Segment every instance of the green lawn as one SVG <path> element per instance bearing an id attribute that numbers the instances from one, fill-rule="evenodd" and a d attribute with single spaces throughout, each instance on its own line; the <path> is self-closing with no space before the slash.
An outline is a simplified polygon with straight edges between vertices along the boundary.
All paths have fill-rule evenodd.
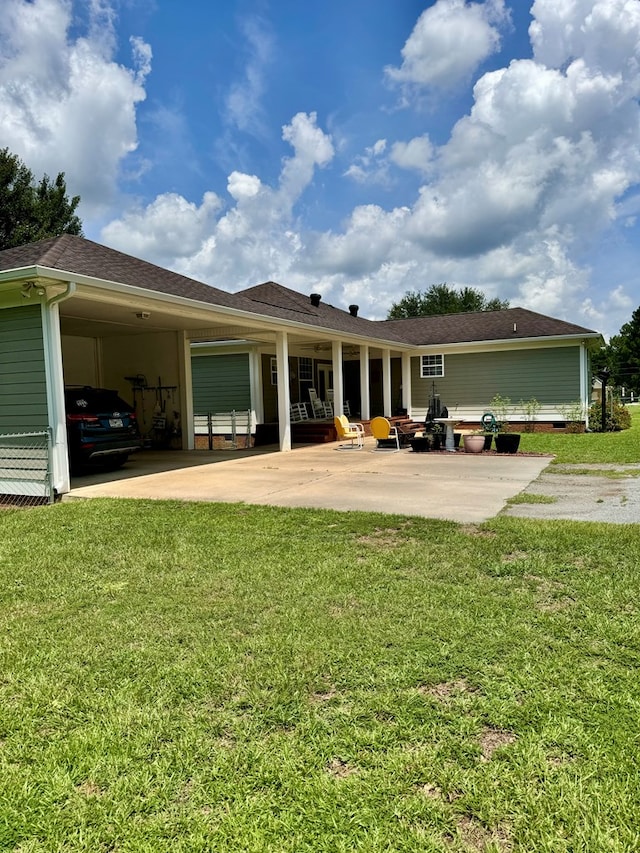
<path id="1" fill-rule="evenodd" d="M 380 515 L 222 505 L 97 500 L 24 511 L 4 511 L 0 517 L 0 849 L 29 853 L 70 851 L 339 853 L 343 851 L 525 851 L 529 853 L 625 853 L 640 849 L 640 787 L 637 782 L 640 735 L 638 527 L 498 519 L 481 527 Z"/>
<path id="2" fill-rule="evenodd" d="M 551 453 L 556 455 L 555 463 L 591 464 L 596 463 L 640 463 L 640 405 L 628 406 L 632 416 L 632 429 L 611 433 L 560 434 L 546 433 L 522 433 L 520 451 L 528 452 Z"/>

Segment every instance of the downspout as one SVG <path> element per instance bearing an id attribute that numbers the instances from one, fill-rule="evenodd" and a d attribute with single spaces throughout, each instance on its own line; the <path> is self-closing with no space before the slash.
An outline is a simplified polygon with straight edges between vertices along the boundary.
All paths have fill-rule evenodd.
<path id="1" fill-rule="evenodd" d="M 73 296 L 76 291 L 76 282 L 67 282 L 65 290 L 43 303 L 43 327 L 45 335 L 45 367 L 47 375 L 47 401 L 50 427 L 52 432 L 52 484 L 58 495 L 70 491 L 70 482 L 64 402 L 64 382 L 58 305 Z"/>
<path id="2" fill-rule="evenodd" d="M 45 302 L 49 306 L 62 302 L 74 295 L 76 291 L 77 287 L 75 282 L 67 282 L 66 290 L 59 294 L 58 294 Z"/>

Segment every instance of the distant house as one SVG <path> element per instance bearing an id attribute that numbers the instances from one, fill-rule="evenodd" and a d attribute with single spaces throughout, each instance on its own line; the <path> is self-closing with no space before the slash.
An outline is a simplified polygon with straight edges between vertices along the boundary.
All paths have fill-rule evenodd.
<path id="1" fill-rule="evenodd" d="M 357 305 L 345 311 L 325 303 L 318 294 L 303 295 L 270 281 L 237 293 L 226 292 L 79 237 L 67 235 L 0 252 L 0 434 L 47 429 L 53 437 L 53 481 L 58 493 L 69 490 L 63 388 L 66 383 L 112 387 L 136 402 L 143 429 L 150 428 L 158 408 L 179 426 L 182 448 L 193 448 L 197 415 L 235 410 L 249 412 L 252 431 L 260 424 L 274 423 L 281 450 L 291 449 L 291 403 L 310 402 L 309 389 L 362 419 L 405 411 L 415 419 L 423 419 L 433 393 L 459 418 L 477 422 L 495 393 L 510 397 L 515 403 L 535 397 L 541 405 L 539 421 L 562 424 L 564 407 L 577 403 L 587 408 L 591 392 L 589 349 L 602 343 L 598 332 L 520 308 L 498 311 L 376 322 L 359 316 Z M 513 420 L 523 419 L 523 409 L 514 411 Z"/>

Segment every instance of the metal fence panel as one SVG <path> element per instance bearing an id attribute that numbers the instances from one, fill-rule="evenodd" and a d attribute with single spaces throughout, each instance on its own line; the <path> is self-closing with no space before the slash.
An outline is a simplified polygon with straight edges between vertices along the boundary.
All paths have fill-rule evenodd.
<path id="1" fill-rule="evenodd" d="M 196 437 L 201 436 L 208 436 L 208 449 L 246 448 L 251 446 L 252 420 L 252 414 L 251 410 L 232 411 L 228 412 L 220 412 L 194 415 L 194 429 Z M 240 436 L 244 437 L 241 441 Z"/>
<path id="2" fill-rule="evenodd" d="M 39 432 L 9 433 L 0 433 L 0 503 L 22 506 L 27 506 L 53 502 L 51 436 L 49 430 Z"/>

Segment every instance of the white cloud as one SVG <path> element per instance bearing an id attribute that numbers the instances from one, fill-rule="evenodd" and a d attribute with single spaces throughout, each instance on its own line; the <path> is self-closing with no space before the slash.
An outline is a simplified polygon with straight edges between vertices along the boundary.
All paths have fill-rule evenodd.
<path id="1" fill-rule="evenodd" d="M 474 107 L 454 128 L 449 142 L 437 152 L 438 171 L 433 181 L 422 189 L 411 224 L 415 238 L 436 255 L 477 256 L 527 235 L 530 241 L 547 240 L 551 234 L 568 249 L 579 241 L 586 245 L 595 235 L 613 223 L 617 214 L 616 202 L 640 180 L 638 112 L 635 100 L 640 74 L 631 82 L 621 72 L 632 64 L 629 56 L 619 55 L 617 70 L 611 66 L 605 74 L 599 66 L 589 67 L 583 58 L 575 59 L 565 68 L 551 68 L 529 60 L 513 61 L 509 67 L 483 76 L 474 87 Z M 613 23 L 609 15 L 597 35 L 590 15 L 591 40 L 609 39 Z M 625 4 L 620 2 L 621 14 L 616 24 L 623 29 L 631 25 Z M 635 39 L 624 38 L 638 54 L 640 19 L 637 15 Z M 574 4 L 573 27 L 586 26 L 576 13 Z M 554 8 L 567 10 L 570 4 L 556 3 Z M 557 59 L 566 59 L 566 52 L 556 51 Z M 540 27 L 540 39 L 547 31 Z"/>
<path id="2" fill-rule="evenodd" d="M 221 210 L 222 202 L 214 193 L 207 192 L 200 206 L 189 202 L 178 194 L 168 193 L 161 195 L 144 208 L 134 208 L 125 213 L 123 217 L 108 224 L 101 233 L 106 243 L 120 247 L 125 246 L 128 253 L 141 258 L 150 259 L 161 265 L 174 263 L 175 259 L 198 252 L 203 241 L 207 239 L 215 225 L 215 215 Z"/>
<path id="3" fill-rule="evenodd" d="M 407 143 L 401 142 L 397 142 L 393 144 L 390 155 L 390 159 L 398 166 L 405 169 L 411 169 L 426 174 L 432 169 L 432 160 L 434 152 L 433 146 L 429 138 L 428 133 L 422 136 L 413 138 Z"/>
<path id="4" fill-rule="evenodd" d="M 536 61 L 552 67 L 564 67 L 578 58 L 582 58 L 588 67 L 599 70 L 604 75 L 624 73 L 633 87 L 637 86 L 638 62 L 638 32 L 640 25 L 640 4 L 635 0 L 544 0 L 535 0 L 532 9 L 533 21 L 530 27 L 530 35 Z"/>
<path id="5" fill-rule="evenodd" d="M 150 69 L 151 48 L 139 39 L 132 39 L 132 68 L 126 68 L 113 60 L 114 39 L 109 5 L 93 2 L 89 8 L 89 32 L 72 40 L 68 37 L 72 7 L 68 0 L 4 0 L 0 29 L 0 145 L 23 159 L 38 178 L 45 172 L 53 176 L 64 170 L 69 193 L 82 196 L 81 216 L 94 215 L 115 197 L 119 167 L 123 158 L 137 147 L 136 105 L 145 98 L 144 81 Z"/>
<path id="6" fill-rule="evenodd" d="M 388 297 L 390 280 L 403 289 L 422 288 L 439 281 L 473 285 L 529 308 L 602 328 L 624 321 L 630 300 L 622 283 L 595 299 L 589 296 L 591 270 L 574 260 L 620 219 L 624 224 L 637 206 L 631 193 L 640 181 L 640 137 L 636 97 L 640 83 L 640 3 L 614 2 L 537 2 L 533 10 L 545 8 L 538 32 L 539 44 L 571 44 L 554 54 L 558 67 L 531 60 L 514 61 L 507 67 L 485 75 L 475 84 L 473 109 L 454 126 L 450 139 L 438 149 L 430 149 L 427 138 L 415 152 L 417 166 L 423 158 L 428 181 L 409 210 L 386 212 L 379 208 L 360 208 L 345 224 L 343 234 L 324 234 L 313 244 L 308 266 L 329 277 L 333 292 L 341 287 L 352 296 L 357 290 L 364 315 L 380 315 L 380 300 Z M 398 143 L 391 146 L 391 159 L 408 166 L 412 148 Z M 616 52 L 621 43 L 627 52 Z"/>
<path id="7" fill-rule="evenodd" d="M 177 193 L 163 192 L 151 201 L 134 202 L 101 232 L 106 243 L 232 291 L 271 278 L 307 291 L 313 288 L 338 305 L 360 304 L 361 316 L 382 317 L 407 289 L 424 288 L 439 281 L 483 287 L 487 294 L 613 332 L 629 317 L 632 261 L 595 296 L 590 292 L 591 270 L 579 260 L 605 234 L 621 240 L 617 227 L 627 226 L 624 239 L 632 242 L 640 179 L 640 3 L 636 0 L 534 0 L 531 32 L 533 59 L 519 59 L 476 80 L 471 107 L 439 147 L 425 131 L 408 141 L 392 140 L 390 125 L 340 176 L 359 181 L 361 196 L 368 185 L 391 186 L 391 165 L 417 173 L 423 185 L 389 210 L 379 204 L 359 204 L 335 229 L 311 234 L 302 218 L 306 198 L 324 167 L 333 180 L 334 139 L 320 127 L 315 112 L 297 112 L 281 131 L 289 150 L 276 181 L 231 162 L 225 190 L 200 192 L 196 203 Z M 0 26 L 0 144 L 23 158 L 36 175 L 66 171 L 69 192 L 81 194 L 84 222 L 118 196 L 118 181 L 137 145 L 136 108 L 143 98 L 151 66 L 151 46 L 132 38 L 129 68 L 115 62 L 113 7 L 107 0 L 91 0 L 86 31 L 72 38 L 71 0 L 4 0 Z M 401 66 L 387 70 L 388 80 L 415 89 L 441 87 L 470 76 L 499 45 L 500 30 L 508 20 L 503 1 L 437 0 L 419 19 L 404 48 Z M 253 20 L 245 26 L 246 45 L 256 55 L 227 101 L 229 126 L 256 134 L 264 130 L 265 73 L 273 49 L 266 27 Z M 156 121 L 164 121 L 163 142 L 174 135 L 188 143 L 188 127 L 156 106 Z"/>
<path id="8" fill-rule="evenodd" d="M 260 192 L 261 186 L 261 181 L 256 175 L 249 175 L 234 171 L 229 176 L 227 187 L 229 194 L 237 201 L 254 197 Z"/>
<path id="9" fill-rule="evenodd" d="M 215 193 L 208 193 L 199 208 L 177 194 L 166 194 L 147 206 L 110 223 L 101 233 L 104 241 L 123 251 L 145 256 L 187 275 L 209 282 L 228 290 L 236 290 L 277 276 L 292 285 L 291 272 L 295 262 L 305 250 L 300 236 L 291 226 L 293 207 L 313 179 L 315 168 L 326 166 L 334 155 L 331 138 L 318 127 L 316 114 L 298 113 L 282 130 L 282 138 L 293 147 L 293 155 L 284 159 L 277 188 L 268 187 L 256 176 L 234 171 L 228 177 L 227 190 L 235 205 L 224 209 Z"/>
<path id="10" fill-rule="evenodd" d="M 260 136 L 265 133 L 265 120 L 262 101 L 265 91 L 265 71 L 271 61 L 273 52 L 273 39 L 261 19 L 251 16 L 241 21 L 241 29 L 246 41 L 243 62 L 243 77 L 232 85 L 226 97 L 226 118 L 228 123 L 242 130 Z"/>
<path id="11" fill-rule="evenodd" d="M 282 130 L 282 138 L 294 148 L 294 156 L 284 160 L 280 181 L 280 195 L 290 208 L 310 182 L 316 166 L 325 167 L 334 157 L 334 148 L 330 137 L 317 126 L 317 116 L 315 112 L 308 114 L 300 112 L 296 114 L 289 125 L 285 125 Z"/>
<path id="12" fill-rule="evenodd" d="M 359 303 L 362 316 L 381 317 L 406 289 L 424 288 L 438 281 L 483 287 L 488 296 L 499 296 L 538 311 L 586 323 L 614 321 L 627 309 L 624 286 L 596 301 L 588 293 L 590 270 L 572 259 L 576 248 L 584 249 L 623 213 L 622 199 L 640 180 L 640 138 L 636 94 L 640 73 L 628 79 L 640 39 L 640 19 L 633 39 L 627 31 L 633 17 L 622 0 L 618 4 L 619 17 L 595 14 L 603 4 L 591 2 L 588 15 L 575 4 L 558 4 L 567 14 L 554 16 L 540 0 L 533 7 L 542 10 L 537 33 L 538 45 L 569 44 L 568 23 L 591 39 L 590 55 L 598 56 L 598 40 L 607 40 L 619 27 L 629 52 L 618 55 L 616 67 L 607 47 L 607 70 L 580 57 L 567 61 L 569 47 L 554 50 L 559 66 L 521 59 L 476 81 L 472 110 L 458 121 L 446 143 L 436 148 L 426 134 L 403 143 L 380 138 L 352 163 L 346 176 L 368 183 L 388 174 L 389 162 L 421 173 L 426 181 L 411 204 L 388 210 L 373 204 L 356 207 L 338 231 L 310 234 L 294 219 L 294 210 L 320 167 L 328 165 L 335 154 L 331 138 L 318 127 L 316 114 L 298 113 L 283 130 L 283 139 L 293 147 L 293 156 L 284 159 L 278 185 L 270 188 L 256 176 L 233 171 L 227 188 L 234 205 L 225 210 L 190 208 L 184 199 L 169 197 L 168 204 L 184 217 L 197 219 L 189 241 L 176 241 L 173 268 L 232 290 L 272 277 L 292 287 L 315 288 L 338 304 Z M 162 233 L 153 227 L 155 209 L 148 209 L 122 229 L 105 232 L 126 252 L 146 232 Z M 470 16 L 503 11 L 502 4 L 485 5 L 439 0 L 438 11 Z"/>
<path id="13" fill-rule="evenodd" d="M 388 165 L 385 155 L 387 147 L 387 139 L 379 139 L 372 146 L 365 148 L 363 154 L 357 156 L 354 161 L 343 174 L 361 184 L 380 184 L 384 185 L 389 182 Z"/>
<path id="14" fill-rule="evenodd" d="M 403 62 L 399 68 L 388 66 L 385 70 L 388 79 L 395 83 L 416 85 L 422 87 L 451 88 L 468 79 L 483 61 L 498 50 L 500 43 L 500 34 L 497 25 L 505 23 L 509 18 L 503 0 L 488 0 L 483 4 L 461 0 L 439 0 L 423 12 L 402 49 Z"/>

